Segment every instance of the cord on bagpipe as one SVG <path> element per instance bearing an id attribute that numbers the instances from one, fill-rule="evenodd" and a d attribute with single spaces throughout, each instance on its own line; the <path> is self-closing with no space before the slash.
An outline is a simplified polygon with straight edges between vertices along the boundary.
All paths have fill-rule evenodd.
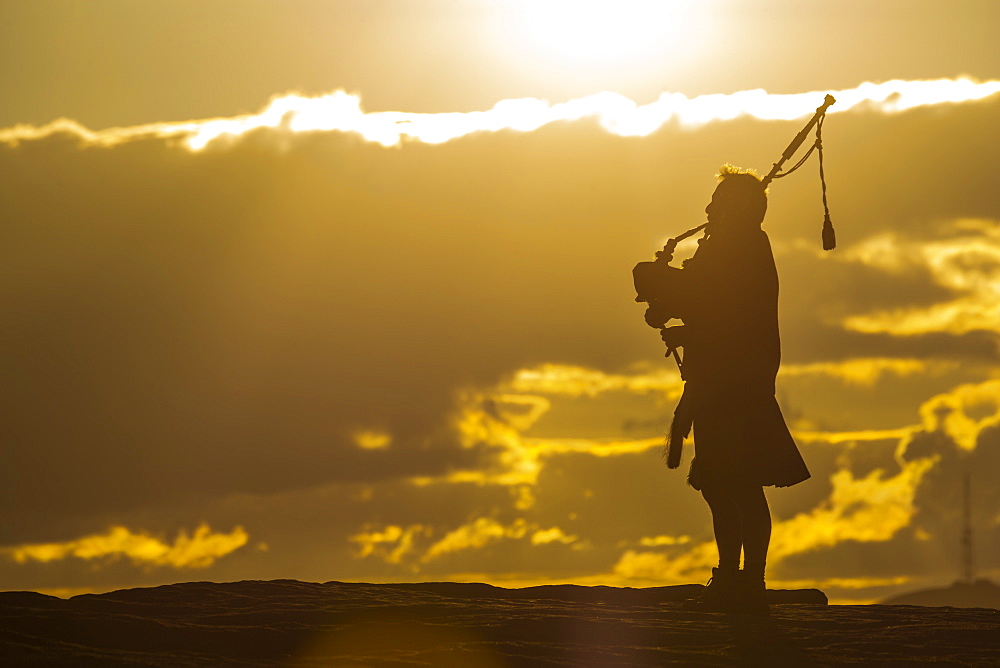
<path id="1" fill-rule="evenodd" d="M 827 185 L 825 180 L 824 159 L 822 136 L 822 130 L 826 115 L 825 110 L 816 120 L 816 138 L 814 143 L 794 166 L 784 172 L 774 175 L 771 179 L 778 179 L 789 175 L 796 171 L 807 161 L 814 151 L 818 153 L 819 171 L 824 217 L 822 236 L 823 249 L 828 251 L 836 248 L 836 237 L 830 216 L 827 198 Z"/>

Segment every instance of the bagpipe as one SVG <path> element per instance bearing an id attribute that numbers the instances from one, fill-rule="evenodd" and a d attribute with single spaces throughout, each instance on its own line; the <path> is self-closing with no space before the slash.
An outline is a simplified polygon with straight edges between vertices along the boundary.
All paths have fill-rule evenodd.
<path id="1" fill-rule="evenodd" d="M 669 239 L 663 248 L 655 253 L 655 260 L 636 263 L 632 273 L 636 296 L 635 301 L 648 304 L 644 319 L 649 326 L 661 330 L 666 341 L 667 323 L 673 319 L 681 319 L 683 311 L 683 295 L 679 288 L 683 269 L 670 266 L 678 243 L 702 231 L 709 233 L 707 222 Z M 809 121 L 795 136 L 761 182 L 761 190 L 766 189 L 773 180 L 785 177 L 800 168 L 815 151 L 818 155 L 824 217 L 822 232 L 823 249 L 829 251 L 836 247 L 836 238 L 829 211 L 823 158 L 822 130 L 827 109 L 837 101 L 829 93 Z M 666 457 L 668 468 L 677 468 L 680 459 L 681 445 L 691 426 L 690 412 L 682 395 L 668 439 Z M 799 161 L 785 172 L 781 172 L 782 167 L 798 150 L 814 127 L 816 131 L 815 141 Z M 683 362 L 674 345 L 668 342 L 666 356 L 673 356 L 683 377 Z"/>
<path id="2" fill-rule="evenodd" d="M 668 240 L 661 250 L 655 252 L 655 261 L 638 262 L 633 269 L 633 281 L 637 296 L 634 301 L 649 303 L 645 318 L 648 325 L 661 330 L 668 320 L 679 317 L 676 303 L 671 286 L 677 281 L 677 273 L 682 270 L 670 265 L 678 243 L 707 228 L 708 222 L 686 231 Z M 766 189 L 772 180 L 783 178 L 800 168 L 814 151 L 818 152 L 824 216 L 822 239 L 824 250 L 832 250 L 836 244 L 835 233 L 828 208 L 823 158 L 822 127 L 827 109 L 837 101 L 830 95 L 826 95 L 824 102 L 802 130 L 796 135 L 766 176 L 761 180 L 761 188 Z M 781 167 L 794 155 L 814 127 L 816 128 L 816 139 L 812 146 L 794 166 L 781 174 Z M 668 356 L 674 351 L 668 350 Z"/>

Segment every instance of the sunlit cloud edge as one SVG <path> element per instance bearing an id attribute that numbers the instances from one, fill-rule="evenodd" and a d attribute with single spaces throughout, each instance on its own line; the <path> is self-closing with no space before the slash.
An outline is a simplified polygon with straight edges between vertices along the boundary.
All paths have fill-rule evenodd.
<path id="1" fill-rule="evenodd" d="M 348 133 L 388 148 L 408 143 L 440 144 L 478 132 L 516 131 L 529 133 L 553 122 L 593 118 L 609 133 L 620 136 L 646 137 L 670 122 L 688 128 L 744 117 L 777 121 L 796 120 L 811 114 L 827 92 L 838 100 L 829 113 L 858 112 L 896 113 L 929 105 L 961 103 L 984 99 L 1000 92 L 1000 80 L 978 81 L 967 76 L 950 79 L 922 80 L 892 80 L 880 83 L 865 82 L 852 89 L 774 95 L 762 89 L 690 97 L 678 92 L 663 92 L 655 101 L 642 105 L 620 94 L 606 91 L 555 104 L 536 98 L 503 99 L 487 111 L 424 113 L 393 111 L 365 112 L 360 95 L 339 90 L 313 97 L 292 93 L 274 96 L 260 113 L 177 122 L 162 122 L 94 130 L 65 117 L 41 126 L 22 124 L 0 130 L 0 142 L 13 145 L 62 133 L 74 136 L 84 145 L 107 146 L 148 138 L 172 139 L 193 152 L 224 140 L 234 141 L 254 130 L 269 128 L 293 133 L 334 131 Z"/>

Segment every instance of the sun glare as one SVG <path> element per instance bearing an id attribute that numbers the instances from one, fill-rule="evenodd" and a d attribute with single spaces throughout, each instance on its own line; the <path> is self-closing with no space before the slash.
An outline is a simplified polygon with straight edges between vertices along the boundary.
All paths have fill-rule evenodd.
<path id="1" fill-rule="evenodd" d="M 527 47 L 550 58 L 569 64 L 590 65 L 614 65 L 647 57 L 660 56 L 666 51 L 679 51 L 692 46 L 689 34 L 689 21 L 697 3 L 686 0 L 527 0 L 516 5 L 518 29 Z"/>

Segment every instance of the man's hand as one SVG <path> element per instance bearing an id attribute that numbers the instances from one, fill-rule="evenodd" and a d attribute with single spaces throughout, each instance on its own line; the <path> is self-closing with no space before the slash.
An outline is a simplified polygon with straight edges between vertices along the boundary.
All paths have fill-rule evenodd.
<path id="1" fill-rule="evenodd" d="M 656 303 L 651 303 L 647 309 L 644 315 L 645 322 L 650 326 L 657 329 L 661 329 L 674 316 L 670 314 L 663 304 Z"/>
<path id="2" fill-rule="evenodd" d="M 684 347 L 686 338 L 686 333 L 685 326 L 679 325 L 680 326 L 665 327 L 660 330 L 662 339 L 668 348 Z"/>

